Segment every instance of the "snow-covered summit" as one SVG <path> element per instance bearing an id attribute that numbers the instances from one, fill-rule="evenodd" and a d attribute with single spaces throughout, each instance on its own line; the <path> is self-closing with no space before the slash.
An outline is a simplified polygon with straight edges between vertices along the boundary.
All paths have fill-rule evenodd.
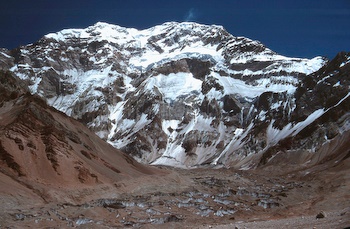
<path id="1" fill-rule="evenodd" d="M 105 40 L 112 43 L 118 43 L 118 39 L 133 39 L 132 34 L 138 30 L 134 29 L 129 29 L 114 25 L 102 22 L 99 22 L 94 25 L 88 27 L 84 29 L 65 29 L 55 33 L 51 33 L 44 36 L 44 38 L 49 39 L 53 39 L 57 41 L 65 41 L 69 39 L 89 39 L 95 41 L 100 41 Z"/>
<path id="2" fill-rule="evenodd" d="M 152 64 L 158 63 L 158 61 L 194 55 L 210 55 L 216 62 L 227 62 L 231 64 L 244 64 L 248 62 L 285 61 L 302 61 L 301 66 L 292 66 L 290 71 L 299 71 L 305 73 L 310 73 L 321 67 L 324 63 L 324 59 L 318 56 L 311 61 L 306 59 L 290 58 L 279 55 L 267 48 L 259 42 L 242 37 L 235 37 L 229 34 L 222 26 L 212 25 L 203 25 L 192 22 L 168 22 L 148 29 L 140 30 L 132 28 L 128 28 L 101 22 L 99 22 L 94 25 L 83 29 L 65 29 L 56 33 L 52 33 L 44 36 L 44 39 L 52 39 L 63 42 L 68 42 L 73 40 L 79 42 L 86 41 L 87 43 L 98 42 L 106 42 L 111 45 L 118 46 L 139 51 L 138 53 L 132 53 L 133 55 L 130 64 L 146 68 Z M 229 53 L 231 58 L 227 60 Z M 294 69 L 296 68 L 305 68 L 303 69 Z"/>
<path id="3" fill-rule="evenodd" d="M 218 26 L 214 25 L 211 26 L 203 25 L 191 22 L 184 22 L 180 23 L 176 22 L 167 22 L 161 25 L 156 26 L 148 29 L 140 30 L 133 28 L 127 28 L 103 22 L 97 22 L 97 23 L 84 29 L 64 29 L 58 32 L 45 35 L 44 38 L 49 39 L 53 39 L 57 41 L 65 41 L 69 39 L 89 39 L 92 41 L 100 41 L 104 40 L 113 43 L 124 43 L 126 38 L 128 41 L 148 39 L 148 38 L 166 33 L 182 33 L 185 31 L 189 31 L 193 34 L 196 32 L 204 33 L 202 32 L 209 29 L 214 32 L 217 30 L 224 30 L 222 26 Z"/>

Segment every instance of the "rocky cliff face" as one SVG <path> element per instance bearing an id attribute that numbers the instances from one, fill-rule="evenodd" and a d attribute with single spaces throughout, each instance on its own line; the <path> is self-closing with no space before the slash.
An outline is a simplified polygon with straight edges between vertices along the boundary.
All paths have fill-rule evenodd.
<path id="1" fill-rule="evenodd" d="M 36 94 L 46 99 L 48 104 L 81 121 L 102 138 L 142 162 L 183 167 L 210 166 L 231 166 L 244 169 L 263 164 L 280 152 L 301 149 L 312 152 L 337 135 L 348 130 L 349 54 L 341 53 L 331 63 L 320 57 L 310 59 L 291 58 L 279 55 L 257 41 L 231 35 L 220 26 L 210 26 L 193 23 L 167 23 L 145 30 L 129 29 L 104 23 L 99 23 L 85 29 L 70 29 L 47 35 L 36 43 L 12 50 L 0 50 L 1 68 L 10 70 Z"/>

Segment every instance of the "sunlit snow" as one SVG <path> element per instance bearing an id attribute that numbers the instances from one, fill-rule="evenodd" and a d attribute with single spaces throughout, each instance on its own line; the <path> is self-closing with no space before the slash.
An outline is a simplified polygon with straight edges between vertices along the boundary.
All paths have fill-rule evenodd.
<path id="1" fill-rule="evenodd" d="M 172 73 L 166 76 L 161 74 L 151 77 L 146 80 L 146 84 L 145 89 L 151 91 L 153 90 L 153 87 L 157 87 L 162 94 L 164 99 L 175 100 L 177 97 L 191 93 L 193 91 L 200 91 L 201 89 L 202 81 L 195 78 L 193 76 L 191 73 Z"/>

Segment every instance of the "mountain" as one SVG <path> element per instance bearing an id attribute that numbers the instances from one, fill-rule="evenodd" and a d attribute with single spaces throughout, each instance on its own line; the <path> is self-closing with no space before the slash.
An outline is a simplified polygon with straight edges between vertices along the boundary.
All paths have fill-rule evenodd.
<path id="1" fill-rule="evenodd" d="M 101 198 L 108 198 L 113 197 L 122 191 L 121 182 L 143 179 L 154 174 L 160 175 L 158 179 L 167 174 L 158 169 L 139 164 L 129 156 L 111 146 L 101 139 L 82 124 L 49 106 L 39 97 L 31 94 L 21 87 L 21 81 L 11 76 L 10 72 L 0 72 L 0 163 L 1 197 L 2 213 L 20 206 L 33 206 L 58 200 L 67 203 L 78 203 L 92 199 Z"/>
<path id="2" fill-rule="evenodd" d="M 140 162 L 156 165 L 166 165 L 191 168 L 199 166 L 219 167 L 223 166 L 247 169 L 265 165 L 282 153 L 302 152 L 308 154 L 300 163 L 306 162 L 327 143 L 349 131 L 349 53 L 340 53 L 332 62 L 318 56 L 312 59 L 291 58 L 279 55 L 257 41 L 231 35 L 222 26 L 170 22 L 144 30 L 136 30 L 100 22 L 85 29 L 67 29 L 45 36 L 37 42 L 11 50 L 1 49 L 0 54 L 0 68 L 10 71 L 35 94 L 45 99 L 48 104 L 81 122 L 107 142 L 130 155 Z"/>

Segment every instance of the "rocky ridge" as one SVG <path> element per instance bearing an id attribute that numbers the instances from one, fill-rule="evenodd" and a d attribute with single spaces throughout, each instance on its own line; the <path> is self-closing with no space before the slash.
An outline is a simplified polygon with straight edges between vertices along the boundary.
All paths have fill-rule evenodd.
<path id="1" fill-rule="evenodd" d="M 144 30 L 129 29 L 104 23 L 98 23 L 85 29 L 68 29 L 45 36 L 38 42 L 12 50 L 2 49 L 0 53 L 1 68 L 8 69 L 30 88 L 31 92 L 45 98 L 50 105 L 87 125 L 92 130 L 115 147 L 123 150 L 141 162 L 182 167 L 211 166 L 224 166 L 248 169 L 265 164 L 278 154 L 302 150 L 312 153 L 317 152 L 323 144 L 349 130 L 349 53 L 340 53 L 332 62 L 320 57 L 312 59 L 290 58 L 279 55 L 257 41 L 231 35 L 223 27 L 202 25 L 194 23 L 179 23 L 171 22 Z"/>

